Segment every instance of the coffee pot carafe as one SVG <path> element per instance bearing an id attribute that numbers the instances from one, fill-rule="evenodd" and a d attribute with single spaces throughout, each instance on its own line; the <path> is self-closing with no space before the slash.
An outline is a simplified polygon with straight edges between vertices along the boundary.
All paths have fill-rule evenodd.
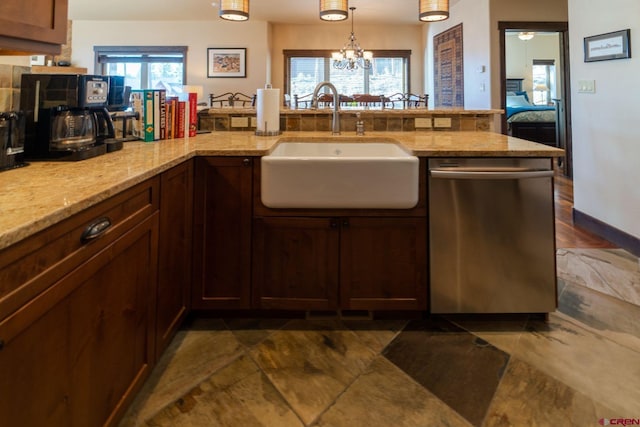
<path id="1" fill-rule="evenodd" d="M 52 115 L 51 132 L 51 138 L 50 142 L 51 148 L 58 150 L 77 150 L 95 143 L 96 139 L 96 119 L 94 114 L 89 110 L 67 109 L 59 107 L 56 113 Z"/>

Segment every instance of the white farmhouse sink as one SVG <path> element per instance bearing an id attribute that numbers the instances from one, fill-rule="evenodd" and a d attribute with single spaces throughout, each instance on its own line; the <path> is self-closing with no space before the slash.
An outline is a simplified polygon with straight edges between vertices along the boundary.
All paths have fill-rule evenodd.
<path id="1" fill-rule="evenodd" d="M 414 207 L 418 201 L 419 171 L 419 160 L 395 143 L 385 142 L 280 142 L 272 152 L 261 159 L 261 197 L 264 205 L 273 208 L 370 208 L 405 209 Z"/>

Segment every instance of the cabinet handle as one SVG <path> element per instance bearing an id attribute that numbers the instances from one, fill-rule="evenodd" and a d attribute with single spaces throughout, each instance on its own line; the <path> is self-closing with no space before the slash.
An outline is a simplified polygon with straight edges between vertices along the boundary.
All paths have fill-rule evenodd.
<path id="1" fill-rule="evenodd" d="M 99 237 L 107 231 L 112 225 L 111 220 L 107 217 L 103 217 L 96 220 L 92 223 L 88 225 L 81 235 L 81 243 L 86 243 Z"/>
<path id="2" fill-rule="evenodd" d="M 0 351 L 4 349 L 5 344 L 4 340 L 1 340 L 0 338 Z"/>
<path id="3" fill-rule="evenodd" d="M 333 228 L 337 228 L 338 226 L 338 222 L 335 220 L 331 220 L 330 223 L 330 227 Z"/>
<path id="4" fill-rule="evenodd" d="M 250 166 L 251 164 L 251 160 L 252 159 L 247 158 L 243 159 L 243 165 L 246 166 Z"/>
<path id="5" fill-rule="evenodd" d="M 349 225 L 349 220 L 345 219 L 344 219 L 342 223 L 342 226 L 346 228 L 349 227 L 350 223 Z"/>

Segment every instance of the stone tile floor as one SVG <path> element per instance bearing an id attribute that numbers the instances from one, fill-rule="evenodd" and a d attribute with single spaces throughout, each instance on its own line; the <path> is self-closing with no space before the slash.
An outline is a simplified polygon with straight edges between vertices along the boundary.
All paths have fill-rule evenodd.
<path id="1" fill-rule="evenodd" d="M 222 426 L 243 427 L 316 426 L 347 427 L 406 426 L 598 426 L 601 419 L 640 419 L 640 264 L 638 259 L 619 249 L 562 249 L 558 251 L 559 308 L 547 318 L 531 315 L 479 316 L 435 316 L 410 320 L 194 319 L 178 332 L 119 426 Z"/>

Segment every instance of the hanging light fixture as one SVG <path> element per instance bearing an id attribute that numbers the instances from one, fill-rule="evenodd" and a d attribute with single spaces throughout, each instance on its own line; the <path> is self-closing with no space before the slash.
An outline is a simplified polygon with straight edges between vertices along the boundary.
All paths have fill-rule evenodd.
<path id="1" fill-rule="evenodd" d="M 340 69 L 355 70 L 359 68 L 367 69 L 371 68 L 373 55 L 372 51 L 366 51 L 362 49 L 356 39 L 354 32 L 354 13 L 355 7 L 350 7 L 352 20 L 351 25 L 351 32 L 348 41 L 339 52 L 332 52 L 333 68 Z"/>
<path id="2" fill-rule="evenodd" d="M 521 40 L 526 41 L 530 40 L 534 37 L 535 33 L 533 32 L 521 32 L 518 34 L 518 38 Z"/>
<path id="3" fill-rule="evenodd" d="M 449 0 L 419 0 L 419 20 L 429 22 L 439 21 L 447 19 L 449 16 Z"/>
<path id="4" fill-rule="evenodd" d="M 220 0 L 220 9 L 219 14 L 220 18 L 227 20 L 234 21 L 245 21 L 249 19 L 249 0 Z"/>
<path id="5" fill-rule="evenodd" d="M 348 0 L 319 0 L 320 12 L 320 19 L 327 21 L 339 21 L 344 20 L 348 18 Z"/>

